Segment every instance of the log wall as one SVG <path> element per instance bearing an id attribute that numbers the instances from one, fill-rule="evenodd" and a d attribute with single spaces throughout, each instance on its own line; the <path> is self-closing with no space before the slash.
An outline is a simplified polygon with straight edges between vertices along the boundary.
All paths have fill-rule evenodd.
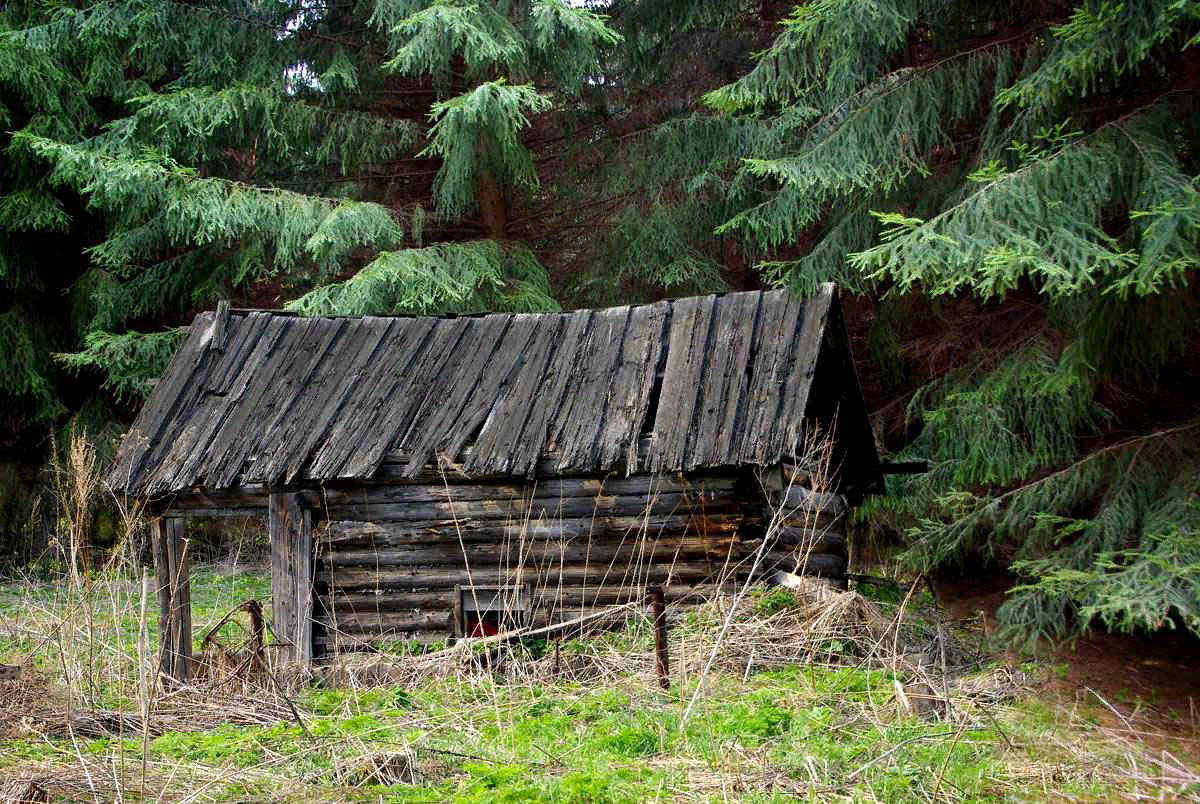
<path id="1" fill-rule="evenodd" d="M 301 493 L 317 519 L 314 617 L 317 652 L 353 649 L 392 639 L 438 640 L 461 635 L 464 609 L 478 608 L 482 599 L 521 597 L 508 614 L 524 623 L 544 624 L 571 619 L 592 608 L 643 599 L 647 582 L 661 583 L 668 602 L 701 602 L 746 581 L 781 569 L 837 578 L 845 574 L 844 541 L 839 523 L 846 508 L 795 498 L 792 502 L 826 509 L 790 518 L 788 529 L 768 529 L 770 518 L 759 479 L 746 470 L 723 474 L 555 478 L 528 482 L 439 479 L 435 482 L 382 483 Z"/>

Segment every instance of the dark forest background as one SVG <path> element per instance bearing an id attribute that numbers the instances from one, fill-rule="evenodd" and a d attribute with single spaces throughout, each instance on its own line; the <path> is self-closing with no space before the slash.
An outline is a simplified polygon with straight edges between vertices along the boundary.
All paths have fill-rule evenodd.
<path id="1" fill-rule="evenodd" d="M 777 2 L 490 0 L 4 0 L 0 13 L 0 550 L 19 556 L 47 521 L 48 465 L 67 428 L 83 428 L 106 455 L 195 315 L 220 301 L 322 314 L 560 309 L 783 285 L 802 295 L 824 280 L 840 283 L 878 443 L 885 455 L 929 461 L 928 474 L 891 478 L 888 496 L 871 501 L 864 527 L 917 571 L 1002 568 L 1019 582 L 999 614 L 1016 637 L 1067 637 L 1092 622 L 1123 630 L 1179 626 L 1200 633 L 1200 360 L 1197 342 L 1200 2 L 1012 2 L 913 0 Z"/>

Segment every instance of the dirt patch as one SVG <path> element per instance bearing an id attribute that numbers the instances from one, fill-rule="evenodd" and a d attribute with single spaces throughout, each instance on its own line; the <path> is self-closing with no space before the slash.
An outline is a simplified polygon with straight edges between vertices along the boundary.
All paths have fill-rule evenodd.
<path id="1" fill-rule="evenodd" d="M 1082 708 L 1107 728 L 1127 732 L 1132 738 L 1169 750 L 1186 752 L 1192 761 L 1200 766 L 1200 672 L 1200 639 L 1177 630 L 1148 634 L 1113 634 L 1096 631 L 1071 643 L 1049 649 L 1040 663 L 1048 669 L 1040 688 L 1046 699 L 1065 709 Z M 989 573 L 967 578 L 940 578 L 935 585 L 939 607 L 949 620 L 982 622 L 988 630 L 996 628 L 996 613 L 1016 579 L 1005 573 Z"/>

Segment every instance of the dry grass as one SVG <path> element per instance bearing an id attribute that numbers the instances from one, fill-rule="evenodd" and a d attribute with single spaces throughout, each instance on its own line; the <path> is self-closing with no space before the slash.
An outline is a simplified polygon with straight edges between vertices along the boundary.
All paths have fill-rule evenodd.
<path id="1" fill-rule="evenodd" d="M 651 624 L 641 599 L 594 611 L 569 634 L 525 633 L 460 642 L 443 650 L 404 656 L 346 655 L 309 674 L 281 664 L 268 627 L 260 625 L 263 583 L 235 575 L 198 571 L 191 581 L 201 656 L 191 686 L 169 690 L 157 676 L 156 606 L 146 573 L 126 553 L 97 574 L 69 563 L 64 584 L 19 583 L 0 589 L 0 630 L 14 647 L 0 658 L 22 668 L 0 679 L 0 781 L 74 800 L 321 800 L 766 801 L 805 797 L 820 801 L 1105 800 L 1116 798 L 1168 800 L 1200 794 L 1200 776 L 1188 758 L 1196 741 L 1154 734 L 1143 716 L 1092 695 L 1063 710 L 1040 702 L 1037 667 L 1013 667 L 963 647 L 980 641 L 939 620 L 914 583 L 900 601 L 884 602 L 801 577 L 771 590 L 735 583 L 701 607 L 668 607 L 672 687 L 663 692 L 656 683 Z M 93 491 L 81 481 L 64 485 L 75 497 L 63 511 L 86 511 Z M 816 460 L 791 478 L 815 488 L 829 467 Z M 126 510 L 126 544 L 136 544 L 138 512 Z M 83 450 L 72 461 L 73 471 L 95 471 Z M 802 513 L 779 511 L 767 534 Z M 87 542 L 82 530 L 65 541 L 75 549 Z"/>

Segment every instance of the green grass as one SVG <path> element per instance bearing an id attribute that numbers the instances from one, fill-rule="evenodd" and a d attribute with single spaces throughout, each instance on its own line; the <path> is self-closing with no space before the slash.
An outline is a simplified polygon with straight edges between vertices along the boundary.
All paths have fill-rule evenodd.
<path id="1" fill-rule="evenodd" d="M 155 795 L 165 789 L 170 796 L 202 789 L 201 800 L 544 802 L 857 800 L 1030 801 L 1058 795 L 1106 800 L 1134 793 L 1135 782 L 1096 768 L 1118 763 L 1082 718 L 1064 725 L 1062 713 L 1032 695 L 1005 707 L 952 722 L 898 716 L 892 701 L 894 675 L 886 670 L 849 666 L 805 665 L 749 674 L 718 673 L 709 678 L 687 723 L 682 720 L 697 679 L 660 691 L 649 677 L 622 675 L 602 683 L 524 679 L 507 682 L 483 674 L 460 680 L 431 679 L 404 688 L 340 689 L 306 685 L 294 697 L 305 727 L 289 721 L 265 726 L 222 725 L 207 731 L 171 732 L 152 738 L 145 747 Z M 23 738 L 0 744 L 0 773 L 37 762 L 61 766 L 65 774 L 83 763 L 131 769 L 125 799 L 135 799 L 143 745 L 136 736 L 86 740 Z M 45 585 L 0 588 L 0 625 L 13 623 L 31 605 L 35 619 L 18 647 L 6 642 L 1 662 L 22 651 L 38 651 L 37 663 L 55 673 L 53 644 L 37 645 L 36 622 L 51 626 L 74 605 L 61 590 Z M 197 633 L 249 597 L 266 602 L 268 582 L 262 573 L 229 575 L 201 569 L 191 579 Z M 415 783 L 349 784 L 343 767 L 366 755 L 408 751 L 416 757 Z M 592 640 L 563 643 L 561 652 L 606 655 L 650 650 L 645 629 L 639 626 Z M 137 635 L 137 611 L 97 605 L 94 616 L 105 634 L 126 648 Z M 105 698 L 118 704 L 133 686 L 112 671 Z M 711 615 L 702 611 L 676 632 L 676 641 L 691 638 Z M 97 600 L 135 600 L 136 583 L 123 592 L 109 584 Z M 682 643 L 673 645 L 674 657 L 690 655 Z"/>

